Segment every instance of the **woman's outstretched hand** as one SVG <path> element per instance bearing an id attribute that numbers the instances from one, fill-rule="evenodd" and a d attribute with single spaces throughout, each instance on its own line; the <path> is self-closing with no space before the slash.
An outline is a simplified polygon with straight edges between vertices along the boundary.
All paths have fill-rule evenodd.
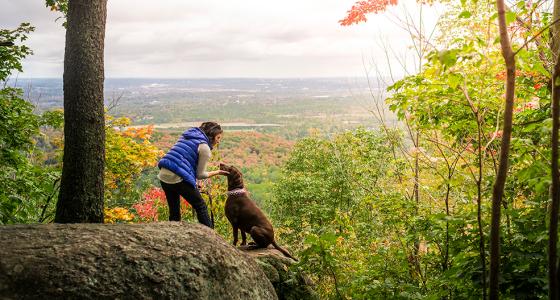
<path id="1" fill-rule="evenodd" d="M 226 176 L 230 174 L 230 172 L 223 170 L 219 170 L 217 171 L 219 176 L 220 175 Z"/>
<path id="2" fill-rule="evenodd" d="M 228 171 L 222 170 L 215 170 L 217 171 L 212 171 L 208 173 L 210 178 L 211 177 L 218 175 L 226 176 L 230 174 Z"/>

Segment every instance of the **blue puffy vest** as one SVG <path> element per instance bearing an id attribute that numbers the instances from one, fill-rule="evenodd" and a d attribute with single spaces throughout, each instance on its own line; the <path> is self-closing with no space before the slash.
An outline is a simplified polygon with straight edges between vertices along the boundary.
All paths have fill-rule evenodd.
<path id="1" fill-rule="evenodd" d="M 159 161 L 158 166 L 160 168 L 165 168 L 180 176 L 184 181 L 188 183 L 196 189 L 197 189 L 196 180 L 198 157 L 198 148 L 201 143 L 209 144 L 210 149 L 212 149 L 208 138 L 201 129 L 195 127 L 189 129 L 184 132 L 178 141 L 163 158 Z"/>

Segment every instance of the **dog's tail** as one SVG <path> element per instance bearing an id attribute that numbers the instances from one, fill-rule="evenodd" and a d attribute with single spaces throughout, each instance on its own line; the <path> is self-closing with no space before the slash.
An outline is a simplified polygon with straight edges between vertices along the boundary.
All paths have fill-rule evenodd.
<path id="1" fill-rule="evenodd" d="M 289 252 L 282 248 L 278 245 L 277 245 L 275 241 L 271 241 L 273 242 L 271 243 L 274 247 L 287 257 L 288 257 L 296 261 L 298 261 L 298 259 L 297 259 L 290 254 Z"/>

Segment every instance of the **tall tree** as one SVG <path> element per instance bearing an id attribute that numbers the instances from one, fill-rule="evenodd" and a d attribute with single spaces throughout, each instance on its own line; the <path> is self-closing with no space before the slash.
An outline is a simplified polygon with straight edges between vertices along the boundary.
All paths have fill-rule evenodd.
<path id="1" fill-rule="evenodd" d="M 55 222 L 64 223 L 103 222 L 105 138 L 103 93 L 104 75 L 104 43 L 107 0 L 70 0 L 68 3 L 66 39 L 63 82 L 64 88 L 64 105 L 65 119 L 64 130 L 65 142 L 61 186 L 57 208 Z"/>
<path id="2" fill-rule="evenodd" d="M 491 233 L 490 236 L 490 292 L 489 290 L 490 299 L 499 299 L 499 293 L 500 250 L 500 228 L 501 208 L 505 182 L 507 177 L 509 153 L 512 129 L 513 111 L 515 87 L 515 55 L 512 49 L 506 22 L 506 7 L 503 0 L 497 0 L 498 19 L 499 27 L 501 51 L 506 65 L 506 85 L 505 104 L 503 132 L 500 151 L 498 172 L 493 186 L 492 203 Z"/>
<path id="3" fill-rule="evenodd" d="M 554 5 L 551 31 L 552 35 L 551 44 L 551 49 L 554 65 L 552 75 L 552 118 L 551 151 L 551 176 L 552 181 L 551 192 L 552 200 L 550 214 L 548 257 L 549 299 L 559 299 L 559 289 L 557 259 L 558 219 L 560 196 L 560 175 L 558 163 L 559 155 L 559 144 L 558 137 L 560 125 L 560 85 L 559 81 L 560 73 L 560 58 L 558 57 L 560 53 L 560 23 L 558 23 L 560 16 L 560 0 L 555 0 Z"/>

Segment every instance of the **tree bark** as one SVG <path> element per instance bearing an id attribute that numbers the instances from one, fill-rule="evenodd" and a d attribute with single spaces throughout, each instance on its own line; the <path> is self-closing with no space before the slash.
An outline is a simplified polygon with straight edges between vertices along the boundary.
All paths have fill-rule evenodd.
<path id="1" fill-rule="evenodd" d="M 506 89 L 503 133 L 501 142 L 500 157 L 498 171 L 493 187 L 492 204 L 492 212 L 490 242 L 490 289 L 489 291 L 490 299 L 499 299 L 500 249 L 500 230 L 501 204 L 503 196 L 505 183 L 507 177 L 508 167 L 509 150 L 512 130 L 512 122 L 515 87 L 515 56 L 512 49 L 507 28 L 506 20 L 505 16 L 506 8 L 503 0 L 497 0 L 498 20 L 499 26 L 501 50 L 506 64 Z"/>
<path id="2" fill-rule="evenodd" d="M 558 220 L 560 191 L 560 182 L 558 166 L 558 145 L 559 121 L 559 107 L 560 103 L 559 98 L 560 88 L 554 85 L 554 83 L 560 75 L 555 69 L 553 73 L 552 104 L 552 111 L 553 125 L 551 139 L 551 175 L 552 179 L 551 194 L 550 222 L 549 229 L 548 260 L 549 297 L 549 299 L 558 299 L 559 292 L 557 261 Z"/>
<path id="3" fill-rule="evenodd" d="M 482 290 L 482 299 L 485 300 L 487 299 L 487 276 L 486 253 L 485 244 L 484 229 L 482 221 L 482 191 L 483 169 L 484 165 L 482 151 L 482 119 L 478 109 L 475 109 L 474 103 L 470 106 L 476 118 L 477 125 L 478 139 L 477 138 L 478 145 L 477 149 L 478 153 L 478 178 L 476 179 L 477 191 L 477 220 L 479 235 L 479 249 L 481 264 L 482 272 L 481 276 Z"/>
<path id="4" fill-rule="evenodd" d="M 105 143 L 104 106 L 103 86 L 104 82 L 104 43 L 107 0 L 70 0 L 68 6 L 66 41 L 64 64 L 64 137 L 65 141 L 61 185 L 55 220 L 60 223 L 103 222 L 104 178 Z"/>
<path id="5" fill-rule="evenodd" d="M 558 83 L 560 75 L 560 61 L 559 57 L 560 53 L 560 23 L 556 23 L 551 28 L 552 37 L 551 42 L 551 50 L 554 62 L 554 66 L 552 80 L 552 120 L 551 149 L 551 178 L 552 176 L 550 219 L 548 253 L 548 268 L 549 290 L 549 299 L 559 299 L 560 295 L 558 278 L 557 255 L 558 227 L 558 219 L 560 196 L 560 189 L 559 154 L 559 146 L 560 110 L 560 87 Z M 560 0 L 555 0 L 554 4 L 552 21 L 560 19 Z"/>

